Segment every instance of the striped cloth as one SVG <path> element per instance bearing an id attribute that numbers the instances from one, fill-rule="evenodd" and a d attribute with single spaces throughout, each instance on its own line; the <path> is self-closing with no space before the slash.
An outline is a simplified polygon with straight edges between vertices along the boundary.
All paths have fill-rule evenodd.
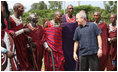
<path id="1" fill-rule="evenodd" d="M 12 58 L 11 59 L 7 58 L 6 54 L 2 53 L 2 58 L 1 59 L 2 63 L 1 61 L 2 65 L 2 71 L 20 71 L 20 70 L 19 59 L 18 61 L 17 56 L 15 56 Z M 7 48 L 6 49 L 10 51 L 15 53 L 16 55 L 16 51 L 13 39 L 12 38 L 8 33 L 4 31 L 4 36 L 3 40 L 5 43 L 5 45 L 8 45 L 9 44 L 8 41 L 9 38 L 10 43 L 10 45 L 5 47 Z"/>
<path id="2" fill-rule="evenodd" d="M 51 23 L 52 22 L 48 22 L 48 28 L 44 28 L 45 34 L 45 40 L 48 44 L 49 46 L 53 51 L 54 56 L 55 68 L 56 71 L 63 71 L 64 70 L 63 66 L 65 61 L 64 59 L 62 47 L 62 28 L 58 27 L 55 28 Z M 52 61 L 51 56 L 48 52 L 45 51 L 45 60 L 44 58 L 45 62 L 45 70 L 48 71 L 52 71 L 53 69 Z"/>

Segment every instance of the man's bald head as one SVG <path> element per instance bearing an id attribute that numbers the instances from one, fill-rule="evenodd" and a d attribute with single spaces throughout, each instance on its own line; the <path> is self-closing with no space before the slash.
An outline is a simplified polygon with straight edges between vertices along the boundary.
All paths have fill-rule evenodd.
<path id="1" fill-rule="evenodd" d="M 84 10 L 80 10 L 80 12 L 82 12 L 86 13 L 86 11 Z"/>
<path id="2" fill-rule="evenodd" d="M 38 15 L 37 17 L 36 13 L 33 13 L 29 15 L 28 19 L 30 22 L 37 23 L 38 21 Z"/>
<path id="3" fill-rule="evenodd" d="M 17 3 L 15 4 L 14 4 L 13 8 L 15 13 L 20 16 L 22 16 L 24 11 L 24 7 L 21 3 Z"/>
<path id="4" fill-rule="evenodd" d="M 16 5 L 15 3 L 13 7 L 14 11 L 18 9 L 19 7 L 20 9 L 20 5 L 24 6 L 20 3 L 16 3 Z"/>
<path id="5" fill-rule="evenodd" d="M 54 19 L 56 23 L 62 23 L 62 13 L 58 11 L 57 10 L 54 14 Z"/>
<path id="6" fill-rule="evenodd" d="M 33 18 L 38 16 L 34 13 L 33 13 L 28 16 L 28 20 L 31 21 L 32 19 Z"/>
<path id="7" fill-rule="evenodd" d="M 115 14 L 111 14 L 110 19 L 111 24 L 112 23 L 116 23 L 117 17 L 117 15 Z"/>
<path id="8" fill-rule="evenodd" d="M 99 12 L 94 12 L 94 14 L 101 16 L 101 13 Z"/>
<path id="9" fill-rule="evenodd" d="M 62 13 L 58 11 L 57 11 L 55 12 L 54 13 L 54 17 L 58 15 L 62 15 Z"/>
<path id="10" fill-rule="evenodd" d="M 73 5 L 71 4 L 67 6 L 67 10 L 69 7 L 73 7 Z"/>
<path id="11" fill-rule="evenodd" d="M 111 14 L 111 16 L 116 18 L 117 20 L 117 15 L 115 14 Z"/>
<path id="12" fill-rule="evenodd" d="M 100 23 L 99 22 L 101 18 L 101 13 L 99 12 L 94 12 L 94 19 L 96 23 Z"/>
<path id="13" fill-rule="evenodd" d="M 68 5 L 67 9 L 68 15 L 72 15 L 74 11 L 73 5 L 69 4 L 71 5 Z"/>

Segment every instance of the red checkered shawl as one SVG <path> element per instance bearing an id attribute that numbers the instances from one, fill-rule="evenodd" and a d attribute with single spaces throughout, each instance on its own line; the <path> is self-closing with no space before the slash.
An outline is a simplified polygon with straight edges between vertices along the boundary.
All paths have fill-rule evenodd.
<path id="1" fill-rule="evenodd" d="M 44 28 L 45 37 L 45 41 L 47 42 L 49 46 L 53 51 L 55 66 L 55 70 L 57 71 L 62 70 L 60 71 L 64 70 L 63 66 L 65 61 L 64 59 L 62 47 L 62 28 L 58 27 L 55 28 L 51 23 L 52 22 L 47 21 L 48 23 L 48 28 Z M 51 55 L 46 51 L 45 52 L 45 60 L 44 58 L 45 62 L 45 70 L 52 71 L 53 70 L 52 61 Z"/>

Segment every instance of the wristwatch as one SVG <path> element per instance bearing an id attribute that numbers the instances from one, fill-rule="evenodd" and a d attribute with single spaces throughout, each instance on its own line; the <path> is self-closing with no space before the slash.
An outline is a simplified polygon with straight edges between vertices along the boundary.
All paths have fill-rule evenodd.
<path id="1" fill-rule="evenodd" d="M 99 47 L 99 49 L 102 49 L 102 47 Z"/>

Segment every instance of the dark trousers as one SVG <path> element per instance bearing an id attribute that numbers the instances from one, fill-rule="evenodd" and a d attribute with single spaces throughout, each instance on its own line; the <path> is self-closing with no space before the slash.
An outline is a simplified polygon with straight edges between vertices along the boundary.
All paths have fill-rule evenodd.
<path id="1" fill-rule="evenodd" d="M 90 67 L 91 72 L 92 71 L 99 71 L 99 60 L 97 54 L 94 54 L 94 55 L 80 56 L 79 57 L 79 71 L 88 71 Z"/>

